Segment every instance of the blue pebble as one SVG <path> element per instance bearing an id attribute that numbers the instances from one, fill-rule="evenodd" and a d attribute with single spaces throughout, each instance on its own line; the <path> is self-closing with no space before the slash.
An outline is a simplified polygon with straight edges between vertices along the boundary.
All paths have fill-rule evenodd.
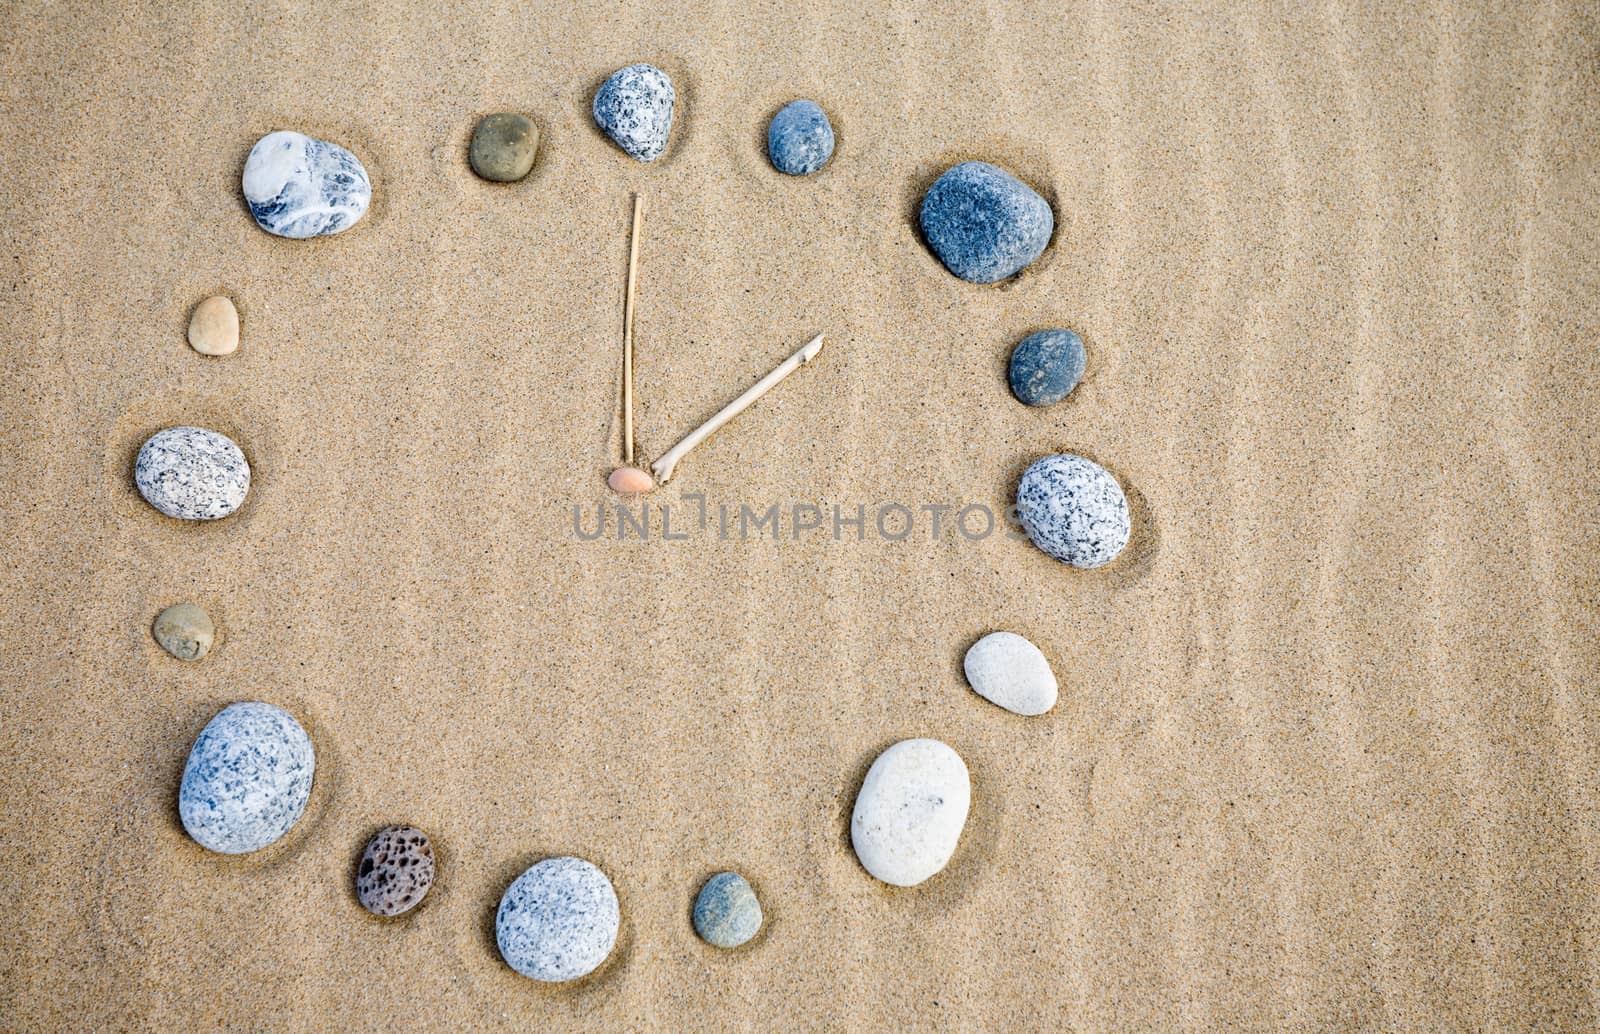
<path id="1" fill-rule="evenodd" d="M 1030 406 L 1047 406 L 1060 401 L 1073 391 L 1084 373 L 1086 365 L 1085 347 L 1079 335 L 1067 329 L 1049 329 L 1026 336 L 1013 350 L 1009 363 L 1008 378 L 1011 390 L 1018 400 Z"/>
<path id="2" fill-rule="evenodd" d="M 992 164 L 973 161 L 959 164 L 943 173 L 928 191 L 921 206 L 919 221 L 926 243 L 951 273 L 968 282 L 988 284 L 1014 275 L 1036 260 L 1048 245 L 1054 229 L 1054 214 L 1046 200 L 1022 181 Z"/>
<path id="3" fill-rule="evenodd" d="M 759 931 L 763 918 L 761 907 L 752 888 L 741 875 L 731 872 L 721 872 L 709 879 L 698 894 L 693 910 L 693 921 L 697 934 L 708 943 L 721 948 L 735 948 L 749 941 Z"/>
<path id="4" fill-rule="evenodd" d="M 835 140 L 831 125 L 822 107 L 809 100 L 802 99 L 793 101 L 781 109 L 771 121 L 768 134 L 769 159 L 777 170 L 788 175 L 801 176 L 813 174 L 822 168 L 832 157 Z"/>

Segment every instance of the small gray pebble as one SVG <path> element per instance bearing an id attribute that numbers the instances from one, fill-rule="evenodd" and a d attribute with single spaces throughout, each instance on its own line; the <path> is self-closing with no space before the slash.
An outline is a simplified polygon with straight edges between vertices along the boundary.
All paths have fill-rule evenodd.
<path id="1" fill-rule="evenodd" d="M 595 94 L 592 107 L 593 117 L 598 127 L 627 154 L 642 162 L 654 162 L 664 153 L 673 121 L 675 94 L 670 78 L 660 69 L 644 62 L 622 68 L 609 77 Z"/>
<path id="2" fill-rule="evenodd" d="M 569 981 L 586 975 L 600 966 L 613 949 L 620 926 L 619 904 L 612 883 L 600 869 L 584 859 L 568 856 L 546 859 L 530 867 L 509 886 L 502 897 L 496 917 L 496 941 L 503 958 L 516 972 L 542 982 Z"/>
<path id="3" fill-rule="evenodd" d="M 229 516 L 244 503 L 250 484 L 250 468 L 241 450 L 232 440 L 213 430 L 181 425 L 159 431 L 144 443 L 136 458 L 134 474 L 136 486 L 148 503 L 167 516 L 188 520 L 213 520 Z"/>
<path id="4" fill-rule="evenodd" d="M 429 838 L 420 829 L 407 825 L 391 825 L 379 831 L 368 843 L 359 864 L 356 884 L 358 900 L 368 911 L 381 916 L 395 916 L 416 908 L 431 887 L 435 872 L 435 859 Z"/>
<path id="5" fill-rule="evenodd" d="M 352 152 L 342 147 L 292 131 L 277 131 L 264 136 L 252 147 L 243 170 L 242 190 L 258 226 L 270 233 L 287 238 L 302 239 L 339 233 L 355 225 L 366 212 L 371 200 L 371 184 L 365 168 Z"/>
<path id="6" fill-rule="evenodd" d="M 788 175 L 801 176 L 817 172 L 831 159 L 835 142 L 833 130 L 825 112 L 813 101 L 803 99 L 790 102 L 776 114 L 769 125 L 768 140 L 769 159 L 777 170 Z"/>
<path id="7" fill-rule="evenodd" d="M 179 788 L 179 813 L 184 828 L 197 843 L 218 853 L 241 854 L 264 848 L 281 838 L 302 815 L 311 792 L 315 761 L 311 740 L 296 720 L 283 709 L 261 702 L 239 702 L 224 708 L 202 729 L 189 755 Z"/>
<path id="8" fill-rule="evenodd" d="M 1017 399 L 1030 406 L 1047 406 L 1060 401 L 1073 391 L 1083 375 L 1086 365 L 1086 352 L 1080 336 L 1068 329 L 1049 329 L 1029 335 L 1016 346 L 1009 361 L 1008 376 L 1010 388 Z"/>
<path id="9" fill-rule="evenodd" d="M 518 113 L 495 113 L 484 117 L 475 128 L 469 148 L 469 161 L 474 171 L 483 179 L 495 182 L 515 182 L 525 177 L 533 166 L 539 142 L 539 132 L 533 122 Z"/>
<path id="10" fill-rule="evenodd" d="M 1111 562 L 1127 544 L 1131 533 L 1131 518 L 1126 498 L 1119 483 L 1107 470 L 1088 460 L 1068 453 L 1046 456 L 1030 466 L 1019 482 L 1016 497 L 1017 516 L 1033 544 L 1052 557 L 1079 568 L 1096 568 Z"/>
<path id="11" fill-rule="evenodd" d="M 1044 198 L 1023 182 L 1002 169 L 986 162 L 970 161 L 956 165 L 942 174 L 925 195 L 918 218 L 926 243 L 951 273 L 966 281 L 984 284 L 1000 281 L 1022 270 L 1042 254 L 1054 230 L 1054 213 Z"/>
<path id="12" fill-rule="evenodd" d="M 214 624 L 208 614 L 196 604 L 186 602 L 167 607 L 157 617 L 153 626 L 153 635 L 160 646 L 173 657 L 187 661 L 202 659 L 208 652 L 214 643 L 215 629 Z"/>
<path id="13" fill-rule="evenodd" d="M 709 944 L 722 948 L 735 948 L 747 942 L 757 934 L 763 921 L 762 909 L 753 889 L 741 875 L 731 872 L 721 872 L 710 878 L 699 892 L 693 909 L 693 922 L 697 934 Z"/>

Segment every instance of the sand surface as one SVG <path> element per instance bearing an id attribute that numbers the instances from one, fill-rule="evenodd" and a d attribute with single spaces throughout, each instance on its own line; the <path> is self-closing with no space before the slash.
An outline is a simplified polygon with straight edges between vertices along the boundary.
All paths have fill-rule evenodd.
<path id="1" fill-rule="evenodd" d="M 1076 1030 L 1593 1029 L 1600 1020 L 1600 357 L 1600 18 L 1585 3 L 1171 7 L 1049 3 L 458 5 L 227 4 L 9 4 L 1 14 L 0 555 L 0 1026 L 7 1030 Z M 312 806 L 286 840 L 255 856 L 226 860 L 194 845 L 177 823 L 176 788 L 190 742 L 215 710 L 239 698 L 279 702 L 307 724 L 320 754 Z M 1133 544 L 1113 568 L 1078 573 L 1003 535 L 879 537 L 869 515 L 881 504 L 1003 507 L 1028 462 L 1061 449 L 1094 456 L 1125 481 L 1137 512 Z M 865 767 L 890 742 L 924 734 L 953 744 L 974 773 L 973 813 L 951 867 L 914 891 L 879 885 L 853 859 L 846 824 Z M 618 452 L 617 375 L 630 191 L 648 196 L 637 329 L 640 451 L 650 460 L 817 331 L 831 335 L 822 356 L 689 458 L 652 508 L 652 539 L 582 541 Z M 492 946 L 494 905 L 523 866 L 565 852 L 590 857 L 613 877 L 625 922 L 611 962 L 579 986 L 541 988 L 507 969 Z M 960 284 L 918 242 L 914 205 L 940 170 L 966 157 L 1005 164 L 1053 200 L 1059 232 L 1040 264 L 996 289 Z M 237 186 L 254 139 L 295 128 L 355 149 L 376 183 L 366 221 L 332 240 L 285 242 L 254 227 Z M 134 494 L 129 467 L 143 436 L 177 422 L 234 434 L 256 469 L 245 510 L 206 527 L 163 519 Z M 607 72 L 651 60 L 678 82 L 678 125 L 660 163 L 636 165 L 592 128 L 587 104 Z M 423 908 L 398 922 L 368 917 L 354 899 L 353 870 L 367 836 L 394 821 L 434 835 L 441 878 Z M 959 659 L 976 637 L 1003 627 L 1038 642 L 1062 679 L 1062 703 L 1042 719 L 1009 716 L 965 688 Z M 1034 412 L 1006 394 L 1004 358 L 1024 333 L 1055 324 L 1084 334 L 1090 373 L 1066 404 Z M 759 941 L 726 955 L 696 941 L 688 917 L 699 881 L 728 866 L 749 875 L 768 911 Z M 766 119 L 796 95 L 820 101 L 839 134 L 834 163 L 814 180 L 781 178 L 763 159 Z M 543 134 L 535 173 L 512 187 L 477 181 L 465 159 L 475 119 L 496 109 L 528 112 Z M 717 507 L 870 506 L 866 541 L 822 532 L 719 538 Z M 196 665 L 166 658 L 148 632 L 157 611 L 188 598 L 216 616 L 220 645 Z M 217 291 L 236 298 L 245 326 L 237 354 L 208 360 L 184 344 L 190 307 Z M 697 492 L 712 509 L 708 530 L 688 527 Z"/>

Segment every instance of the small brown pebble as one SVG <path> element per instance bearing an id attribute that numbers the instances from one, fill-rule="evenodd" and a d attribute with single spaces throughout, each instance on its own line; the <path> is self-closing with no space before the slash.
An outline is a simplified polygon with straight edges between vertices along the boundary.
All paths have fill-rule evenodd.
<path id="1" fill-rule="evenodd" d="M 359 864 L 356 886 L 359 901 L 368 911 L 381 916 L 396 916 L 417 906 L 430 888 L 434 878 L 435 863 L 430 841 L 420 829 L 405 825 L 391 825 L 381 830 L 369 841 Z"/>
<path id="2" fill-rule="evenodd" d="M 240 321 L 238 312 L 233 302 L 225 296 L 213 296 L 202 301 L 194 310 L 188 330 L 188 341 L 195 351 L 205 355 L 218 356 L 230 354 L 238 348 L 240 337 Z"/>
<path id="3" fill-rule="evenodd" d="M 199 660 L 207 654 L 214 643 L 215 627 L 209 615 L 196 604 L 185 602 L 168 607 L 157 616 L 152 629 L 155 640 L 173 657 L 188 661 Z"/>
<path id="4" fill-rule="evenodd" d="M 609 476 L 607 482 L 612 491 L 622 494 L 638 494 L 651 491 L 656 487 L 653 478 L 646 472 L 636 467 L 624 466 L 616 469 Z"/>

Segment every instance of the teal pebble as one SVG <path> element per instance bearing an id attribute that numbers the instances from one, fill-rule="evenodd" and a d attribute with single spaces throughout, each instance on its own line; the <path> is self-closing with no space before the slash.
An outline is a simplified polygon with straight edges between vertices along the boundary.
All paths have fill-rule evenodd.
<path id="1" fill-rule="evenodd" d="M 741 875 L 731 872 L 721 872 L 709 879 L 701 889 L 694 905 L 693 922 L 697 934 L 708 943 L 721 948 L 735 948 L 747 942 L 758 933 L 763 919 L 761 907 L 752 888 Z"/>
<path id="2" fill-rule="evenodd" d="M 1029 335 L 1015 347 L 1009 362 L 1008 379 L 1011 390 L 1018 400 L 1030 406 L 1046 406 L 1061 401 L 1077 386 L 1086 368 L 1086 351 L 1080 335 L 1065 329 L 1049 329 Z"/>

